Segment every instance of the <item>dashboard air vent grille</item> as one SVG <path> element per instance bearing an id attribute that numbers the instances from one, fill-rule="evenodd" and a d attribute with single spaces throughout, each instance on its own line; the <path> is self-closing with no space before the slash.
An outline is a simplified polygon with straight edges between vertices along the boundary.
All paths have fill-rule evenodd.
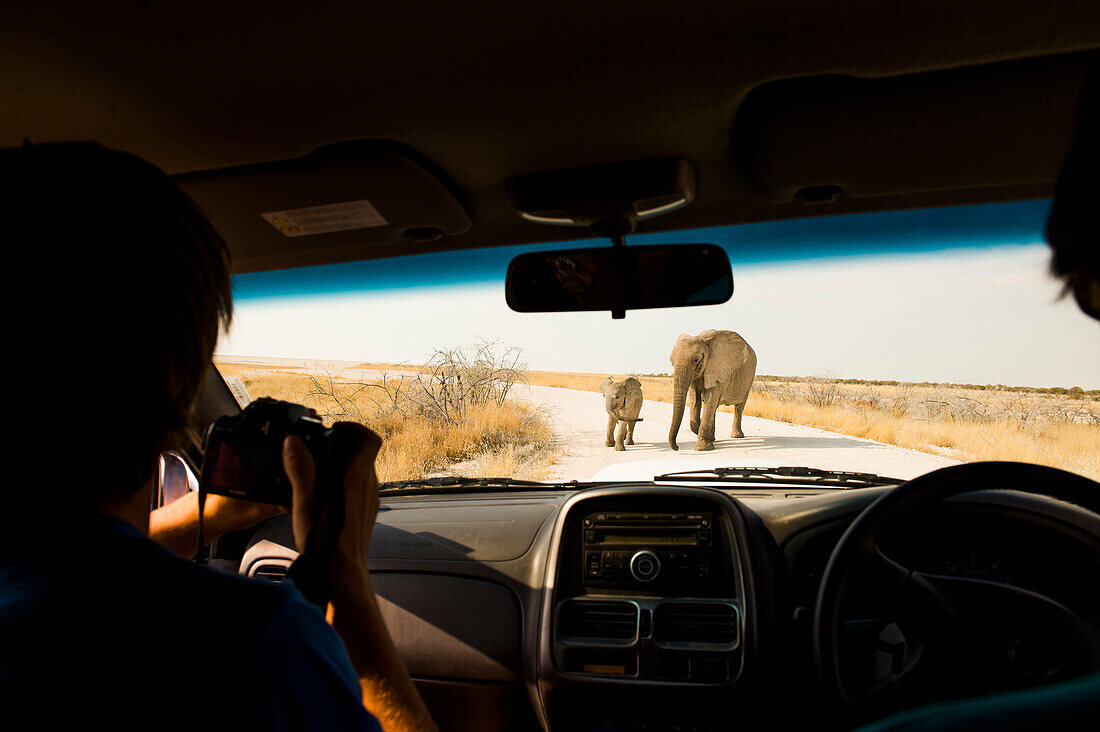
<path id="1" fill-rule="evenodd" d="M 619 601 L 586 601 L 570 600 L 562 606 L 559 616 L 559 637 L 566 638 L 629 640 L 635 637 L 638 620 L 638 609 L 633 603 Z"/>
<path id="2" fill-rule="evenodd" d="M 261 563 L 253 566 L 250 576 L 278 583 L 282 582 L 285 578 L 288 571 L 288 567 L 282 564 L 270 563 Z"/>
<path id="3" fill-rule="evenodd" d="M 708 603 L 674 602 L 661 604 L 655 609 L 654 624 L 654 639 L 659 643 L 702 643 L 727 645 L 736 643 L 738 636 L 738 612 L 735 607 L 726 604 Z"/>

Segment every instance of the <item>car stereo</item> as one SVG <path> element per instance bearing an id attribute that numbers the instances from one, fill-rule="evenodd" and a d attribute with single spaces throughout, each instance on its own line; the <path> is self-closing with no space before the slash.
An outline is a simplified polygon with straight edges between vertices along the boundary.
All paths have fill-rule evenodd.
<path id="1" fill-rule="evenodd" d="M 707 583 L 711 576 L 714 541 L 713 515 L 708 512 L 680 513 L 598 512 L 584 516 L 582 523 L 582 576 L 586 585 L 637 588 L 654 586 L 669 587 L 692 587 Z"/>

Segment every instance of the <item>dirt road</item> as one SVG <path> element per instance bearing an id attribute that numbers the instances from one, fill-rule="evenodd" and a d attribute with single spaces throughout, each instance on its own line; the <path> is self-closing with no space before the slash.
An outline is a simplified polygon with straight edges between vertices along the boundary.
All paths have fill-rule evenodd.
<path id="1" fill-rule="evenodd" d="M 690 430 L 686 413 L 678 437 L 679 451 L 672 451 L 667 442 L 673 405 L 645 400 L 634 436 L 636 444 L 621 452 L 605 446 L 607 418 L 602 395 L 598 393 L 552 387 L 520 386 L 515 390 L 518 397 L 544 408 L 553 421 L 556 439 L 563 452 L 551 479 L 591 479 L 599 472 L 601 479 L 631 478 L 639 471 L 658 473 L 722 466 L 802 466 L 871 473 L 905 479 L 958 462 L 947 458 L 813 428 L 750 417 L 743 418 L 744 438 L 731 440 L 732 414 L 719 412 L 717 416 L 715 451 L 694 452 L 695 436 Z"/>

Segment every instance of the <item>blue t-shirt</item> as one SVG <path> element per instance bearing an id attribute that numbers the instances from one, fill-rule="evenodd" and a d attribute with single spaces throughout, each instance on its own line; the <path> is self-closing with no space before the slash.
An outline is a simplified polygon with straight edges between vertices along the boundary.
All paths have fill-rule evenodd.
<path id="1" fill-rule="evenodd" d="M 103 723 L 107 729 L 266 730 L 380 730 L 377 721 L 362 707 L 359 683 L 339 636 L 290 582 L 280 585 L 229 575 L 180 559 L 118 519 L 95 515 L 60 530 L 53 536 L 0 537 L 0 727 L 7 729 L 85 729 Z"/>

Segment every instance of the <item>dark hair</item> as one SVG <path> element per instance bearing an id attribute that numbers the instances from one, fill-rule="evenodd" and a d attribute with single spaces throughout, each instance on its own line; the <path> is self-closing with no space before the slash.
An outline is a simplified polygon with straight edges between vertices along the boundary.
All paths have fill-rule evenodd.
<path id="1" fill-rule="evenodd" d="M 1076 127 L 1073 142 L 1058 179 L 1047 227 L 1047 239 L 1053 251 L 1051 267 L 1053 273 L 1064 279 L 1067 292 L 1071 292 L 1082 310 L 1096 319 L 1100 319 L 1100 204 L 1100 62 L 1096 62 L 1088 75 L 1079 96 Z"/>
<path id="2" fill-rule="evenodd" d="M 50 505 L 91 507 L 131 497 L 151 479 L 160 452 L 174 444 L 189 425 L 191 408 L 209 366 L 219 333 L 231 319 L 230 273 L 226 244 L 196 205 L 157 167 L 136 157 L 87 142 L 29 145 L 0 151 L 0 255 L 6 260 L 2 299 L 9 347 L 3 364 L 2 398 L 10 403 L 9 446 L 21 457 L 4 461 L 0 498 L 13 502 L 47 490 Z"/>

